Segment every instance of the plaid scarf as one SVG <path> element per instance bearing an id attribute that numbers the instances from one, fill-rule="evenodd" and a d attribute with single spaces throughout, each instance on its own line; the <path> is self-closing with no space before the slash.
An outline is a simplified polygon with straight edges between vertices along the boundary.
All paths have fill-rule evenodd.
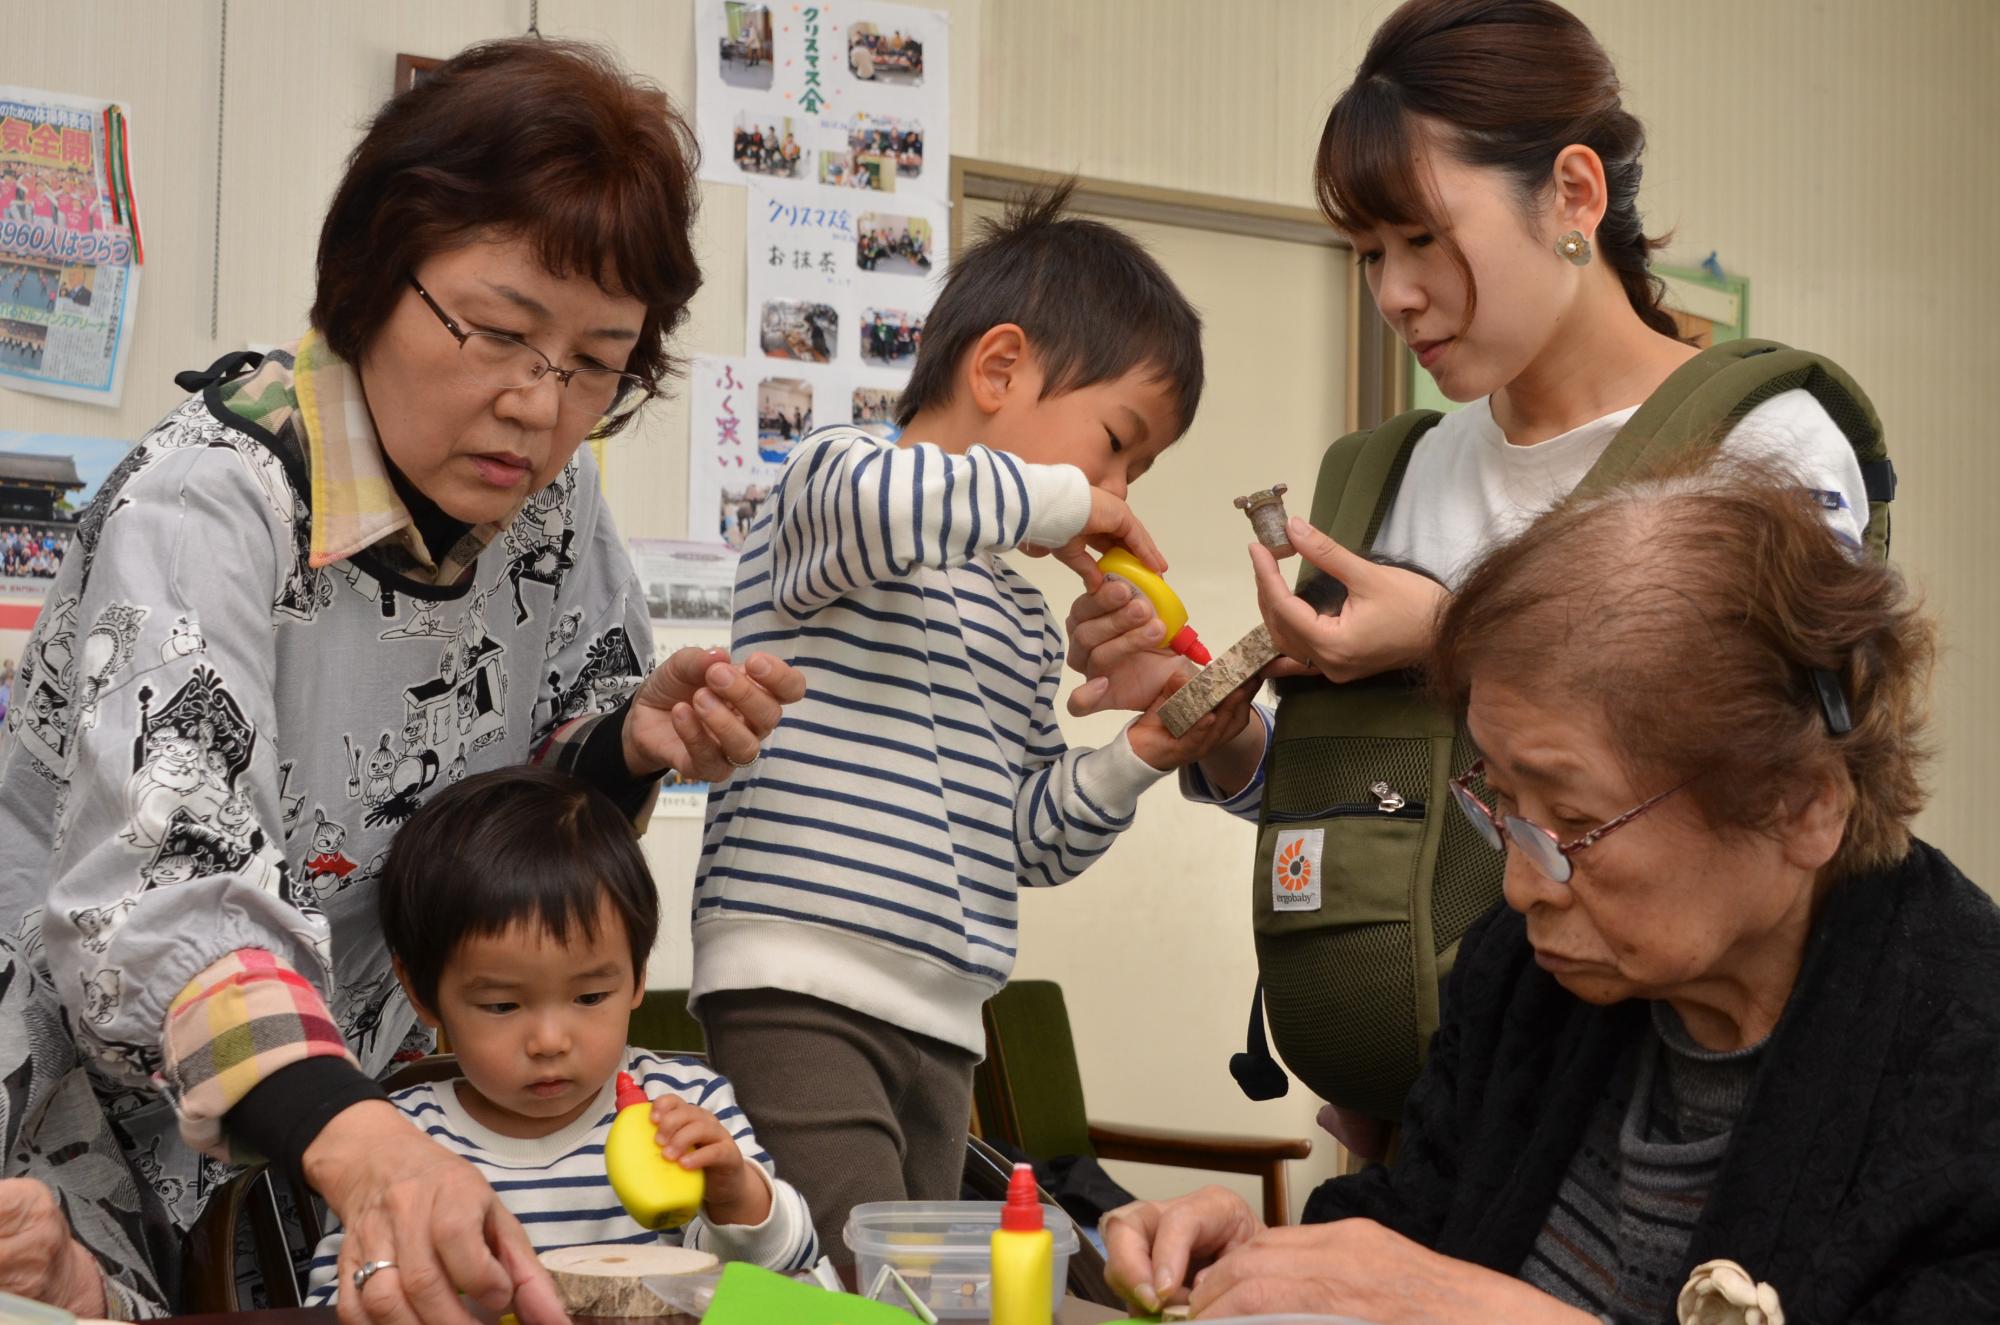
<path id="1" fill-rule="evenodd" d="M 470 527 L 439 562 L 431 556 L 396 488 L 357 370 L 333 354 L 315 331 L 270 352 L 258 370 L 225 386 L 222 398 L 231 411 L 283 438 L 288 433 L 304 455 L 311 480 L 311 566 L 324 567 L 376 546 L 378 557 L 404 577 L 441 586 L 459 582 L 484 550 L 512 521 L 519 507 L 501 520 Z"/>

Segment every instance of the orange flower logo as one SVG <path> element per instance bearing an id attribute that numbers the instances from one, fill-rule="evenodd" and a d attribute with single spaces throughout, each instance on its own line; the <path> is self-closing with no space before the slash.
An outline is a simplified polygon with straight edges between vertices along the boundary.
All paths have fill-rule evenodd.
<path id="1" fill-rule="evenodd" d="M 1288 892 L 1296 893 L 1304 891 L 1312 883 L 1312 863 L 1306 852 L 1306 841 L 1302 838 L 1293 841 L 1280 852 L 1275 867 L 1280 885 Z"/>

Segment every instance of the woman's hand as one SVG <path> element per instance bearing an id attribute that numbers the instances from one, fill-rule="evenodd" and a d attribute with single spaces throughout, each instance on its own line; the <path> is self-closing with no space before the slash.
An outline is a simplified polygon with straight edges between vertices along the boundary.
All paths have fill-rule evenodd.
<path id="1" fill-rule="evenodd" d="M 93 1254 L 71 1234 L 69 1224 L 49 1187 L 34 1178 L 0 1179 L 0 1291 L 65 1309 L 80 1317 L 104 1317 L 107 1304 L 103 1273 Z"/>
<path id="2" fill-rule="evenodd" d="M 335 1116 L 306 1149 L 303 1166 L 307 1180 L 340 1218 L 344 1234 L 338 1257 L 338 1315 L 344 1325 L 477 1325 L 458 1296 L 465 1294 L 492 1313 L 511 1308 L 523 1325 L 565 1325 L 566 1318 L 552 1283 L 521 1226 L 473 1166 L 427 1138 L 385 1100 L 356 1103 Z M 372 1274 L 361 1291 L 354 1290 L 354 1271 L 375 1260 L 394 1263 Z"/>
<path id="3" fill-rule="evenodd" d="M 688 1170 L 705 1170 L 703 1213 L 711 1224 L 756 1226 L 764 1223 L 772 1208 L 772 1188 L 762 1173 L 746 1156 L 725 1127 L 712 1113 L 676 1095 L 662 1095 L 654 1100 L 651 1113 L 658 1130 L 656 1136 L 665 1157 Z"/>
<path id="4" fill-rule="evenodd" d="M 765 653 L 753 653 L 742 668 L 732 663 L 726 650 L 688 647 L 676 651 L 648 676 L 635 695 L 623 728 L 624 750 L 628 768 L 636 778 L 671 769 L 690 781 L 720 781 L 755 759 L 762 744 L 780 720 L 782 707 L 803 697 L 806 687 L 803 676 L 788 664 Z"/>
<path id="5" fill-rule="evenodd" d="M 1243 1246 L 1265 1231 L 1263 1224 L 1239 1195 L 1217 1185 L 1169 1202 L 1136 1202 L 1107 1213 L 1098 1225 L 1105 1242 L 1107 1280 L 1114 1290 L 1148 1312 L 1157 1312 L 1163 1305 L 1188 1300 L 1183 1287 L 1192 1268 L 1207 1265 L 1236 1247 Z"/>
<path id="6" fill-rule="evenodd" d="M 1270 551 L 1257 543 L 1249 547 L 1257 582 L 1260 611 L 1274 643 L 1288 656 L 1307 663 L 1334 681 L 1350 681 L 1419 664 L 1429 651 L 1438 614 L 1450 593 L 1441 585 L 1420 574 L 1366 560 L 1334 542 L 1304 520 L 1294 517 L 1288 522 L 1287 531 L 1300 556 L 1347 587 L 1348 595 L 1338 616 L 1323 616 L 1291 590 Z"/>
<path id="7" fill-rule="evenodd" d="M 1597 1318 L 1565 1304 L 1517 1279 L 1436 1253 L 1368 1219 L 1348 1219 L 1326 1224 L 1266 1229 L 1239 1243 L 1198 1276 L 1189 1300 L 1196 1317 L 1252 1316 L 1287 1312 L 1344 1314 L 1388 1325 L 1484 1325 L 1495 1320 L 1520 1325 L 1588 1325 Z"/>

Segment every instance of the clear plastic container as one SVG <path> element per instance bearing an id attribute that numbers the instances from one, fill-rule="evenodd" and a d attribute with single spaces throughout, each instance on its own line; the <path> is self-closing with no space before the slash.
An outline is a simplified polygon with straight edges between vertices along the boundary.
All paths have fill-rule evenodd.
<path id="1" fill-rule="evenodd" d="M 879 1202 L 855 1206 L 843 1231 L 843 1240 L 856 1256 L 857 1292 L 889 1304 L 907 1306 L 902 1294 L 881 1272 L 890 1265 L 941 1320 L 989 1320 L 991 1308 L 991 1236 L 999 1229 L 1001 1202 Z M 1080 1243 L 1071 1217 L 1054 1206 L 1042 1205 L 1044 1225 L 1052 1234 L 1053 1248 L 1051 1311 L 1060 1305 L 1065 1289 L 1068 1262 Z"/>

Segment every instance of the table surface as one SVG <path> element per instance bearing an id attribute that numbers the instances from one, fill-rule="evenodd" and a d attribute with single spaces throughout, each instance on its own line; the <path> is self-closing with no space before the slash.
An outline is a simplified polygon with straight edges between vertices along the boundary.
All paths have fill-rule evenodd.
<path id="1" fill-rule="evenodd" d="M 193 1315 L 169 1318 L 168 1325 L 337 1325 L 337 1311 L 328 1307 Z M 1093 1325 L 1127 1318 L 1121 1311 L 1067 1296 L 1055 1316 L 1055 1325 Z M 621 1318 L 615 1321 L 578 1317 L 575 1325 L 688 1325 L 693 1319 L 686 1316 Z"/>

